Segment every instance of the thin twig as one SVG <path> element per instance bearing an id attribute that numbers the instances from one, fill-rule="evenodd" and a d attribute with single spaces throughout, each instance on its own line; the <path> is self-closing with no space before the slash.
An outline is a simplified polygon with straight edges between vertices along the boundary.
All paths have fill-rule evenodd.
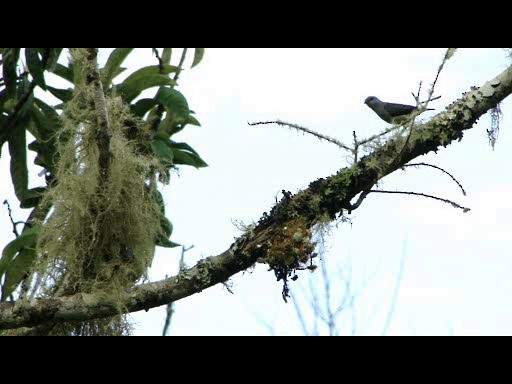
<path id="1" fill-rule="evenodd" d="M 291 296 L 291 300 L 294 306 L 294 307 L 297 317 L 299 320 L 302 331 L 305 336 L 308 336 L 309 334 L 308 328 L 306 323 L 301 309 L 297 299 L 296 298 L 294 293 L 292 292 Z"/>
<path id="2" fill-rule="evenodd" d="M 435 96 L 437 97 L 433 97 L 429 99 L 430 102 L 433 101 L 440 99 L 443 96 Z M 420 102 L 421 105 L 425 104 L 427 101 L 428 100 Z"/>
<path id="3" fill-rule="evenodd" d="M 404 272 L 407 253 L 407 241 L 405 241 L 403 246 L 402 255 L 394 289 L 391 302 L 386 319 L 381 335 L 384 336 L 386 335 L 392 320 L 395 310 L 396 304 L 398 300 L 398 296 L 403 279 Z"/>
<path id="4" fill-rule="evenodd" d="M 358 146 L 364 145 L 375 140 L 376 139 L 389 133 L 395 131 L 403 129 L 403 127 L 399 125 L 395 125 L 391 127 L 386 129 L 382 132 L 371 136 L 358 142 Z"/>
<path id="5" fill-rule="evenodd" d="M 327 318 L 326 321 L 329 331 L 329 335 L 332 336 L 336 333 L 336 325 L 335 314 L 333 313 L 333 309 L 331 303 L 331 291 L 330 280 L 328 275 L 328 271 L 325 258 L 325 253 L 322 249 L 322 256 L 320 257 L 322 277 L 324 284 L 324 290 L 325 306 Z"/>
<path id="6" fill-rule="evenodd" d="M 223 282 L 222 283 L 222 284 L 227 291 L 231 294 L 234 295 L 234 293 L 232 289 L 231 290 L 232 286 L 233 286 L 231 282 L 227 281 Z"/>
<path id="7" fill-rule="evenodd" d="M 180 75 L 183 69 L 183 66 L 187 52 L 188 48 L 184 48 L 182 54 L 181 58 L 178 65 L 178 69 L 174 77 L 174 81 L 177 82 Z"/>
<path id="8" fill-rule="evenodd" d="M 409 143 L 413 130 L 415 122 L 416 117 L 422 112 L 427 109 L 429 103 L 432 99 L 436 84 L 438 80 L 440 74 L 446 62 L 451 56 L 452 52 L 452 48 L 448 48 L 446 52 L 440 65 L 437 71 L 436 76 L 434 80 L 428 93 L 427 100 L 421 104 L 421 109 L 418 103 L 418 112 L 414 114 L 412 119 L 410 122 L 409 131 L 402 149 L 396 159 L 396 161 L 400 162 L 403 154 Z M 419 93 L 421 89 L 422 83 L 420 82 L 417 99 L 415 96 L 416 101 L 419 102 Z"/>
<path id="9" fill-rule="evenodd" d="M 454 48 L 448 48 L 446 51 L 442 61 L 439 67 L 434 81 L 429 91 L 427 100 L 424 104 L 425 109 L 427 107 L 429 102 L 432 100 L 432 96 L 434 92 L 435 86 L 438 80 L 440 74 L 445 64 L 452 54 L 453 56 Z"/>
<path id="10" fill-rule="evenodd" d="M 419 100 L 422 84 L 422 81 L 420 81 L 418 91 L 416 95 L 413 93 L 411 93 L 417 104 L 419 106 L 420 103 Z"/>
<path id="11" fill-rule="evenodd" d="M 399 194 L 403 194 L 421 196 L 433 199 L 447 203 L 451 205 L 455 208 L 457 208 L 462 209 L 464 213 L 466 213 L 471 210 L 470 209 L 462 206 L 450 200 L 441 198 L 434 196 L 426 194 L 414 192 L 406 191 L 397 191 L 377 190 L 371 190 L 368 192 L 378 193 Z"/>
<path id="12" fill-rule="evenodd" d="M 466 192 L 459 181 L 452 175 L 444 169 L 434 165 L 426 163 L 412 163 L 410 164 L 405 164 L 402 168 L 408 167 L 425 166 L 434 168 L 439 170 L 451 177 L 453 181 L 457 184 L 462 191 L 463 195 L 466 196 Z"/>
<path id="13" fill-rule="evenodd" d="M 320 134 L 305 127 L 290 123 L 285 122 L 280 120 L 275 120 L 277 121 L 255 122 L 252 123 L 248 122 L 249 126 L 261 125 L 276 124 L 281 126 L 285 126 L 291 128 L 310 134 L 318 138 L 332 143 L 347 151 L 354 152 L 353 148 L 348 147 L 338 140 L 328 136 Z"/>
<path id="14" fill-rule="evenodd" d="M 5 205 L 7 205 L 8 210 L 8 214 L 13 227 L 13 232 L 17 239 L 18 236 L 19 238 L 19 234 L 17 230 L 16 225 L 20 223 L 21 222 L 17 222 L 15 223 L 12 216 L 12 211 L 9 203 L 7 199 L 2 203 Z"/>
<path id="15" fill-rule="evenodd" d="M 313 332 L 314 337 L 319 335 L 318 324 L 318 319 L 322 317 L 322 315 L 320 307 L 318 303 L 318 297 L 317 292 L 313 285 L 313 280 L 310 278 L 308 281 L 309 285 L 309 289 L 311 294 L 311 298 L 312 299 L 308 300 L 310 305 L 313 310 L 314 313 Z"/>
<path id="16" fill-rule="evenodd" d="M 158 50 L 156 48 L 152 48 L 152 50 L 155 55 L 157 59 L 159 64 L 158 63 L 160 73 L 162 73 L 164 72 L 163 61 L 159 54 Z"/>
<path id="17" fill-rule="evenodd" d="M 356 131 L 353 131 L 353 136 L 354 146 L 353 150 L 354 158 L 354 164 L 358 162 L 358 149 L 360 144 L 359 143 L 357 139 Z"/>
<path id="18" fill-rule="evenodd" d="M 358 198 L 358 199 L 355 204 L 353 204 L 349 205 L 348 209 L 348 213 L 351 214 L 352 211 L 357 209 L 369 193 L 371 191 L 367 190 L 362 192 L 361 193 Z"/>
<path id="19" fill-rule="evenodd" d="M 170 327 L 172 317 L 174 313 L 174 304 L 175 303 L 171 302 L 167 304 L 166 313 L 166 317 L 163 329 L 162 336 L 166 336 Z M 186 266 L 184 261 L 185 253 L 194 247 L 194 245 L 191 245 L 191 246 L 187 248 L 184 246 L 182 246 L 182 250 L 179 265 L 179 273 L 180 273 L 184 270 Z"/>

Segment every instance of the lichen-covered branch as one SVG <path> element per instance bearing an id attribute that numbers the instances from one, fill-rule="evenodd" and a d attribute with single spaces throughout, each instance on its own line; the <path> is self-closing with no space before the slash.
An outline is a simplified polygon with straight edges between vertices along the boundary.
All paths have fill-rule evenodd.
<path id="1" fill-rule="evenodd" d="M 405 146 L 405 137 L 397 135 L 349 168 L 341 169 L 334 175 L 314 181 L 304 190 L 294 195 L 285 191 L 283 199 L 273 207 L 269 213 L 265 213 L 254 228 L 249 230 L 220 255 L 204 259 L 192 268 L 184 270 L 176 276 L 157 282 L 140 285 L 126 292 L 121 300 L 125 312 L 132 312 L 164 305 L 200 292 L 212 286 L 226 281 L 235 274 L 248 268 L 258 261 L 270 262 L 276 258 L 278 252 L 288 251 L 283 240 L 286 228 L 294 228 L 293 239 L 300 245 L 307 229 L 318 223 L 334 220 L 343 210 L 352 208 L 350 201 L 361 192 L 368 192 L 378 180 L 399 169 L 414 158 L 446 146 L 455 140 L 460 140 L 464 131 L 471 128 L 479 118 L 512 93 L 512 65 L 495 78 L 487 82 L 480 88 L 473 88 L 429 121 L 416 126 Z M 85 320 L 116 315 L 119 309 L 119 298 L 114 299 L 104 295 L 78 293 L 73 296 L 17 302 L 0 303 L 0 329 L 35 326 L 50 321 L 60 322 Z"/>
<path id="2" fill-rule="evenodd" d="M 99 71 L 97 62 L 98 48 L 87 48 L 87 61 L 88 61 L 86 77 L 87 84 L 92 86 L 94 90 L 94 105 L 97 121 L 97 139 L 99 154 L 98 162 L 99 162 L 100 173 L 102 180 L 106 180 L 108 174 L 111 157 L 109 123 L 108 114 L 105 97 Z"/>

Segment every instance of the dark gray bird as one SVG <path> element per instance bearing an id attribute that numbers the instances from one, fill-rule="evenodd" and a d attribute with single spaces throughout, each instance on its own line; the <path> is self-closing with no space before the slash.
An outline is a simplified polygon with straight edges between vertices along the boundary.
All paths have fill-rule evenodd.
<path id="1" fill-rule="evenodd" d="M 412 113 L 419 109 L 415 106 L 384 102 L 374 96 L 370 96 L 366 98 L 364 103 L 374 111 L 380 118 L 388 123 L 393 124 L 398 124 L 406 122 L 410 117 Z M 425 109 L 428 110 L 434 110 L 432 109 Z"/>

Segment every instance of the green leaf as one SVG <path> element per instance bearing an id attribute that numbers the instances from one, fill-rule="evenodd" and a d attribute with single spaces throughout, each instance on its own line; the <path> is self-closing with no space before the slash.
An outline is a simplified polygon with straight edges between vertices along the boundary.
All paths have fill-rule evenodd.
<path id="1" fill-rule="evenodd" d="M 171 222 L 167 217 L 163 216 L 162 215 L 160 221 L 162 233 L 158 235 L 157 234 L 156 245 L 163 247 L 170 248 L 176 247 L 181 245 L 176 243 L 175 243 L 169 240 L 172 234 L 173 230 L 173 226 Z"/>
<path id="2" fill-rule="evenodd" d="M 153 192 L 154 198 L 157 202 L 159 204 L 161 213 L 160 220 L 160 231 L 157 235 L 155 241 L 155 245 L 170 248 L 179 246 L 180 245 L 169 240 L 169 238 L 173 232 L 173 228 L 172 224 L 169 219 L 165 216 L 165 206 L 163 198 L 160 191 L 154 190 Z"/>
<path id="3" fill-rule="evenodd" d="M 197 65 L 202 61 L 204 54 L 205 48 L 195 48 L 195 52 L 193 62 L 191 68 L 195 67 Z"/>
<path id="4" fill-rule="evenodd" d="M 168 65 L 164 65 L 164 70 L 165 74 L 159 74 L 159 66 L 150 66 L 140 69 L 132 74 L 122 83 L 117 86 L 117 90 L 122 95 L 124 100 L 129 103 L 139 95 L 142 91 L 156 86 L 173 85 L 177 83 L 166 75 L 178 68 L 176 67 Z"/>
<path id="5" fill-rule="evenodd" d="M 52 173 L 55 173 L 56 164 L 58 160 L 58 154 L 56 149 L 57 137 L 56 133 L 60 128 L 61 124 L 61 120 L 54 108 L 48 105 L 39 99 L 35 98 L 35 102 L 30 112 L 33 124 L 29 125 L 29 130 L 36 139 L 36 141 L 29 144 L 28 149 L 38 152 L 34 162 L 35 164 L 45 168 Z M 63 141 L 67 136 L 62 134 L 58 137 Z"/>
<path id="6" fill-rule="evenodd" d="M 109 88 L 114 78 L 120 73 L 119 70 L 126 57 L 131 53 L 134 48 L 116 48 L 110 55 L 106 63 L 104 68 L 101 69 L 101 74 L 103 86 L 106 91 Z"/>
<path id="7" fill-rule="evenodd" d="M 164 64 L 169 64 L 171 59 L 172 52 L 172 48 L 165 48 L 164 47 L 163 52 L 161 57 Z"/>
<path id="8" fill-rule="evenodd" d="M 172 150 L 174 155 L 173 162 L 176 166 L 180 164 L 193 166 L 197 168 L 203 167 L 207 167 L 209 165 L 205 162 L 204 162 L 195 150 L 186 143 L 181 143 L 169 142 L 168 146 L 169 145 Z"/>
<path id="9" fill-rule="evenodd" d="M 207 167 L 208 165 L 207 163 L 202 160 L 199 156 L 199 155 L 187 153 L 187 152 L 176 150 L 178 151 L 174 151 L 174 164 L 177 165 L 188 165 L 193 166 L 197 168 L 203 167 Z"/>
<path id="10" fill-rule="evenodd" d="M 161 235 L 158 235 L 156 240 L 155 245 L 168 248 L 172 248 L 181 246 L 181 244 L 175 243 L 167 239 Z"/>
<path id="11" fill-rule="evenodd" d="M 72 89 L 59 89 L 49 86 L 47 86 L 47 90 L 53 95 L 57 98 L 65 103 L 71 100 L 72 99 L 73 91 Z"/>
<path id="12" fill-rule="evenodd" d="M 4 301 L 15 290 L 29 270 L 36 256 L 35 248 L 38 234 L 40 230 L 40 225 L 35 227 L 26 229 L 21 235 L 11 242 L 4 248 L 0 262 L 0 278 L 5 275 L 4 282 L 2 286 L 2 296 L 0 301 Z"/>
<path id="13" fill-rule="evenodd" d="M 178 149 L 192 153 L 198 155 L 198 154 L 191 146 L 186 143 L 182 142 L 175 142 L 171 141 L 170 144 L 171 147 L 174 151 L 174 149 Z"/>
<path id="14" fill-rule="evenodd" d="M 17 82 L 17 63 L 19 58 L 20 48 L 2 48 L 2 62 L 3 76 L 4 84 L 10 97 L 14 98 L 16 94 Z"/>
<path id="15" fill-rule="evenodd" d="M 26 63 L 28 70 L 32 76 L 36 85 L 40 86 L 44 90 L 46 90 L 46 85 L 44 75 L 44 68 L 42 63 L 39 57 L 39 48 L 26 48 L 25 53 Z"/>
<path id="16" fill-rule="evenodd" d="M 181 245 L 168 240 L 171 235 L 173 230 L 172 222 L 164 216 L 161 216 L 160 221 L 161 229 L 161 233 L 158 234 L 156 238 L 155 245 L 163 247 L 170 248 L 176 247 Z"/>
<path id="17" fill-rule="evenodd" d="M 151 143 L 152 148 L 154 152 L 163 164 L 169 166 L 173 164 L 174 153 L 165 140 L 159 137 L 155 136 L 155 137 Z"/>
<path id="18" fill-rule="evenodd" d="M 118 76 L 120 74 L 124 72 L 127 68 L 125 67 L 120 67 L 115 71 L 114 75 L 114 78 Z"/>
<path id="19" fill-rule="evenodd" d="M 21 202 L 20 204 L 20 208 L 24 208 L 23 209 L 36 207 L 38 205 L 47 189 L 44 187 L 38 187 L 28 190 L 24 198 Z"/>
<path id="20" fill-rule="evenodd" d="M 11 157 L 10 168 L 11 176 L 16 196 L 21 203 L 25 197 L 28 190 L 28 174 L 26 154 L 26 131 L 24 126 L 18 126 L 11 134 L 8 141 L 9 152 Z"/>
<path id="21" fill-rule="evenodd" d="M 27 130 L 39 141 L 43 142 L 50 128 L 49 127 L 50 125 L 45 116 L 35 105 L 32 105 L 29 113 L 33 124 L 28 124 Z M 30 150 L 30 144 L 29 147 Z"/>
<path id="22" fill-rule="evenodd" d="M 201 126 L 200 122 L 192 115 L 190 115 L 187 117 L 187 121 L 186 119 L 185 124 L 188 124 L 197 126 Z"/>
<path id="23" fill-rule="evenodd" d="M 64 79 L 73 84 L 73 71 L 71 63 L 69 68 L 57 62 L 53 71 L 54 74 Z"/>
<path id="24" fill-rule="evenodd" d="M 10 99 L 6 89 L 4 88 L 0 93 L 0 112 L 5 111 L 3 112 L 9 113 L 11 113 L 10 112 L 5 104 L 9 99 Z"/>
<path id="25" fill-rule="evenodd" d="M 46 65 L 46 69 L 51 72 L 55 71 L 54 70 L 63 48 L 50 48 L 50 50 L 48 58 Z M 43 50 L 47 50 L 44 47 Z"/>
<path id="26" fill-rule="evenodd" d="M 182 93 L 172 88 L 165 87 L 161 87 L 156 94 L 155 99 L 165 107 L 168 114 L 170 114 L 178 123 L 183 122 L 188 118 L 190 111 L 187 100 Z"/>
<path id="27" fill-rule="evenodd" d="M 39 107 L 44 114 L 48 120 L 50 124 L 48 130 L 46 133 L 45 140 L 48 140 L 54 138 L 55 134 L 60 128 L 61 124 L 61 120 L 59 115 L 56 111 L 55 108 L 47 104 L 40 99 L 36 98 L 34 100 L 35 104 Z"/>
<path id="28" fill-rule="evenodd" d="M 166 75 L 178 71 L 178 67 L 166 64 L 164 63 L 162 72 L 160 72 L 160 67 L 157 65 L 144 67 L 136 71 L 127 77 L 123 83 L 131 83 L 149 76 L 158 75 Z"/>
<path id="29" fill-rule="evenodd" d="M 135 104 L 131 105 L 131 109 L 133 113 L 137 116 L 142 117 L 152 108 L 158 104 L 156 100 L 154 99 L 145 98 L 137 101 Z"/>

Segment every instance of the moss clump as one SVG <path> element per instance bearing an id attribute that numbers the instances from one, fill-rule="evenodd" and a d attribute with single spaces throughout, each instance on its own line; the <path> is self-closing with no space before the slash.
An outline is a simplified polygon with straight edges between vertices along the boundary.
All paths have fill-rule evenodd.
<path id="1" fill-rule="evenodd" d="M 62 126 L 57 135 L 58 146 L 57 151 L 58 160 L 54 183 L 44 197 L 42 204 L 51 204 L 50 216 L 43 221 L 37 245 L 38 260 L 34 268 L 36 279 L 34 290 L 44 297 L 60 296 L 84 292 L 98 294 L 107 294 L 120 302 L 123 292 L 144 277 L 152 261 L 156 239 L 161 233 L 161 221 L 162 211 L 153 180 L 160 167 L 159 160 L 146 151 L 141 151 L 140 137 L 151 137 L 140 120 L 134 117 L 120 98 L 106 97 L 110 158 L 107 175 L 100 175 L 99 160 L 97 113 L 94 109 L 93 89 L 83 81 L 76 86 L 73 99 L 67 103 L 62 119 Z M 127 332 L 126 324 L 117 318 L 113 318 L 57 327 L 64 333 L 83 334 L 94 334 L 105 332 L 112 334 Z M 76 65 L 85 59 L 77 52 L 74 57 Z M 134 129 L 139 134 L 133 135 Z"/>
<path id="2" fill-rule="evenodd" d="M 267 247 L 266 257 L 258 261 L 266 263 L 272 268 L 279 267 L 288 267 L 299 268 L 301 264 L 305 264 L 317 255 L 314 254 L 315 245 L 311 240 L 311 231 L 307 227 L 304 219 L 300 217 L 289 220 L 289 221 L 275 229 L 272 236 L 272 240 L 268 242 Z"/>
<path id="3" fill-rule="evenodd" d="M 50 336 L 68 335 L 75 336 L 101 336 L 105 335 L 116 336 L 130 336 L 132 333 L 132 326 L 123 315 L 119 315 L 112 318 L 96 319 L 91 321 L 72 323 L 74 322 L 56 324 L 49 333 Z"/>
<path id="4" fill-rule="evenodd" d="M 38 252 L 43 255 L 40 273 L 48 273 L 55 282 L 60 281 L 64 269 L 66 277 L 65 285 L 59 284 L 61 292 L 70 293 L 117 287 L 121 289 L 131 285 L 142 276 L 152 261 L 155 237 L 160 229 L 160 207 L 154 198 L 153 192 L 146 181 L 153 168 L 159 163 L 154 159 L 136 152 L 135 144 L 126 138 L 124 122 L 130 114 L 120 99 L 108 99 L 111 159 L 107 182 L 101 183 L 98 165 L 98 148 L 96 142 L 93 112 L 87 108 L 87 95 L 78 93 L 65 110 L 62 130 L 58 133 L 64 138 L 59 148 L 59 161 L 56 176 L 57 182 L 43 198 L 53 204 L 53 212 L 43 226 L 38 242 Z"/>

